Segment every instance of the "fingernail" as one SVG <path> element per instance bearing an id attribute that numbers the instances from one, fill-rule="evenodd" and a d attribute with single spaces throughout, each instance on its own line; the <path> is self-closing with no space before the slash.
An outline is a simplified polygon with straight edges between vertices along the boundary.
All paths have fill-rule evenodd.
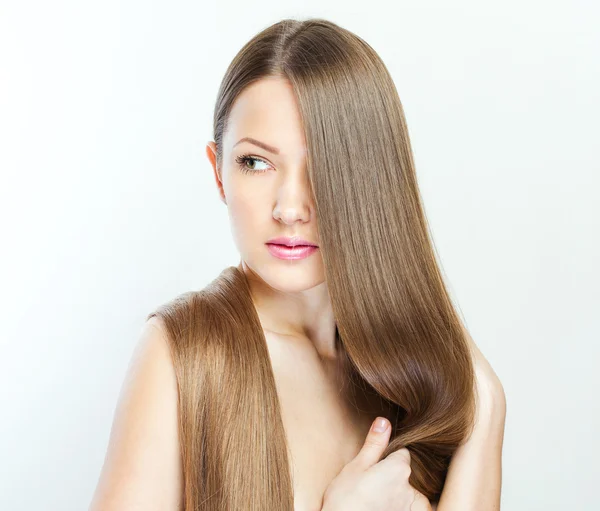
<path id="1" fill-rule="evenodd" d="M 387 430 L 388 426 L 388 422 L 386 419 L 382 418 L 377 418 L 374 422 L 373 431 L 379 433 L 384 432 Z"/>

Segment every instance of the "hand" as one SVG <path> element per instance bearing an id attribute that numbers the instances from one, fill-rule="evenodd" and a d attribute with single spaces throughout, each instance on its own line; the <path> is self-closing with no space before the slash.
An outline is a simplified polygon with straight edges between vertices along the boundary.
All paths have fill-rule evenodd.
<path id="1" fill-rule="evenodd" d="M 374 422 L 361 449 L 355 458 L 348 463 L 326 489 L 323 500 L 322 511 L 431 511 L 432 509 L 428 499 L 409 484 L 408 480 L 411 473 L 410 452 L 405 448 L 399 450 L 380 461 L 381 456 L 388 445 L 391 432 L 391 425 L 387 419 L 378 417 Z M 383 421 L 386 428 L 383 432 L 373 430 L 378 421 Z"/>

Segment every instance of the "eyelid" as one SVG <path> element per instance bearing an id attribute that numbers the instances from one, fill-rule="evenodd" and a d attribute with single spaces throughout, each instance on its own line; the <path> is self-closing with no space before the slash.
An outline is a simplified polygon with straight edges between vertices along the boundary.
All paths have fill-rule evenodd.
<path id="1" fill-rule="evenodd" d="M 254 155 L 250 153 L 244 153 L 235 157 L 235 161 L 243 172 L 254 173 L 259 173 L 257 174 L 263 173 L 268 171 L 269 169 L 254 170 L 246 168 L 244 161 L 249 159 L 264 163 L 269 167 L 274 168 L 274 166 L 265 158 Z"/>
<path id="2" fill-rule="evenodd" d="M 249 154 L 245 154 L 239 157 L 243 157 L 250 158 L 261 161 L 271 166 L 272 167 L 274 167 L 267 159 L 256 155 Z"/>

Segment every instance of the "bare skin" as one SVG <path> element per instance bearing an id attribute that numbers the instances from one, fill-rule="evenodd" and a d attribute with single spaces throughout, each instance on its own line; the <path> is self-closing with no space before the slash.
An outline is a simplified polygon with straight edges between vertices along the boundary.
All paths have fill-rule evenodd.
<path id="1" fill-rule="evenodd" d="M 276 334 L 266 333 L 267 342 L 273 363 L 276 383 L 282 407 L 282 417 L 290 449 L 290 461 L 293 478 L 296 511 L 320 511 L 325 489 L 348 462 L 355 457 L 363 444 L 374 417 L 359 413 L 341 392 L 342 384 L 341 379 L 336 377 L 335 370 L 321 361 L 310 341 L 288 338 L 278 338 Z"/>

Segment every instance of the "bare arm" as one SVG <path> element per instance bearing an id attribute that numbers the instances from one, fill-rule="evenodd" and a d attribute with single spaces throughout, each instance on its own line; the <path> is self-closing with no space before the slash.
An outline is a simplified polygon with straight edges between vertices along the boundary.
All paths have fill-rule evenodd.
<path id="1" fill-rule="evenodd" d="M 432 505 L 432 511 L 500 511 L 502 471 L 502 451 L 506 410 L 506 401 L 504 391 L 500 381 L 487 361 L 469 337 L 474 355 L 479 400 L 475 427 L 469 439 L 459 447 L 452 457 L 440 501 L 436 506 Z"/>
<path id="2" fill-rule="evenodd" d="M 175 375 L 166 339 L 159 320 L 152 318 L 144 325 L 124 381 L 115 413 L 105 460 L 89 511 L 178 511 L 184 508 L 181 501 L 182 487 L 182 474 L 178 435 L 177 392 Z"/>

